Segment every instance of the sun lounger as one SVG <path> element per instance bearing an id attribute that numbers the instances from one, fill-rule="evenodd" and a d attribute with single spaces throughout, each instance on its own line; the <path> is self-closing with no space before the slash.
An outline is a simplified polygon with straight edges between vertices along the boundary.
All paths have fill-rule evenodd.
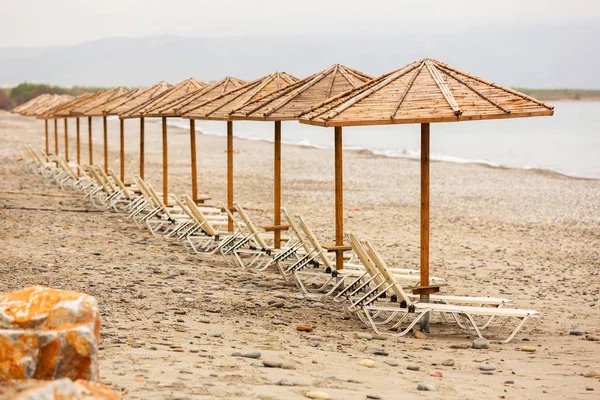
<path id="1" fill-rule="evenodd" d="M 435 302 L 435 297 L 430 304 L 417 301 L 405 291 L 384 263 L 374 263 L 375 271 L 368 268 L 369 278 L 356 287 L 349 288 L 350 292 L 348 297 L 351 303 L 348 309 L 354 312 L 362 312 L 363 321 L 367 321 L 376 333 L 402 336 L 411 331 L 414 326 L 426 315 L 434 313 L 444 314 L 453 318 L 460 327 L 483 338 L 483 329 L 489 326 L 491 318 L 504 320 L 498 329 L 498 333 L 512 318 L 519 321 L 506 339 L 494 341 L 501 343 L 506 343 L 511 341 L 528 318 L 540 316 L 537 311 L 510 308 L 469 306 L 464 304 L 450 304 L 446 302 Z M 370 255 L 378 255 L 368 241 L 363 244 L 351 234 L 349 236 L 351 243 L 357 252 L 366 259 Z M 476 317 L 486 318 L 486 323 L 482 324 L 477 322 Z M 400 327 L 409 317 L 413 317 L 405 328 Z"/>

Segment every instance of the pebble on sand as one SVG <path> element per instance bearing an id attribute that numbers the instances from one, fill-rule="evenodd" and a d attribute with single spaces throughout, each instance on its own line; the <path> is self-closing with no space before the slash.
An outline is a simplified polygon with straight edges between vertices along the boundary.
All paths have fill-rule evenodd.
<path id="1" fill-rule="evenodd" d="M 249 351 L 251 352 L 243 353 L 240 355 L 242 356 L 240 357 L 257 359 L 261 357 L 261 352 L 259 351 Z"/>
<path id="2" fill-rule="evenodd" d="M 537 349 L 536 347 L 528 346 L 523 346 L 522 348 L 521 346 L 521 351 L 528 352 L 534 353 Z"/>
<path id="3" fill-rule="evenodd" d="M 411 363 L 407 364 L 407 370 L 415 371 L 419 371 L 420 369 L 420 365 L 416 363 Z"/>
<path id="4" fill-rule="evenodd" d="M 431 383 L 419 383 L 417 387 L 417 390 L 422 391 L 435 391 L 436 389 L 435 385 Z"/>
<path id="5" fill-rule="evenodd" d="M 266 367 L 273 368 L 280 368 L 282 367 L 282 363 L 278 361 L 272 360 L 262 360 L 262 364 Z"/>
<path id="6" fill-rule="evenodd" d="M 488 349 L 489 347 L 489 341 L 486 339 L 482 338 L 478 338 L 473 341 L 472 347 L 476 349 Z"/>
<path id="7" fill-rule="evenodd" d="M 423 332 L 419 331 L 415 331 L 413 335 L 415 339 L 426 339 L 427 337 Z"/>
<path id="8" fill-rule="evenodd" d="M 367 367 L 372 368 L 375 366 L 375 361 L 368 359 L 364 359 L 358 362 L 359 365 Z"/>
<path id="9" fill-rule="evenodd" d="M 332 399 L 331 395 L 325 392 L 313 391 L 304 394 L 304 396 L 311 399 L 322 400 L 328 400 Z"/>
<path id="10" fill-rule="evenodd" d="M 311 326 L 305 325 L 298 325 L 296 328 L 297 331 L 309 332 L 313 331 L 313 328 Z"/>
<path id="11" fill-rule="evenodd" d="M 443 365 L 441 366 L 446 366 L 450 367 L 455 365 L 455 361 L 451 359 L 447 359 L 449 360 L 446 360 L 441 363 Z"/>
<path id="12" fill-rule="evenodd" d="M 479 368 L 481 371 L 488 372 L 494 371 L 496 368 L 496 364 L 492 363 L 484 362 L 479 365 Z"/>

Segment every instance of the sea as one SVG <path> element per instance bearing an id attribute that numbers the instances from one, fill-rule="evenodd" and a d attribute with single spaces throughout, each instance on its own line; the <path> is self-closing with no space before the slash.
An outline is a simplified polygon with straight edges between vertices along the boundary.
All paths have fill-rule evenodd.
<path id="1" fill-rule="evenodd" d="M 548 170 L 571 177 L 600 179 L 600 102 L 566 101 L 553 103 L 555 110 L 554 116 L 513 119 L 431 124 L 431 160 L 461 163 L 478 163 L 496 167 Z M 400 125 L 349 127 L 343 129 L 343 145 L 345 149 L 365 150 L 377 155 L 418 159 L 420 155 L 420 128 L 418 124 Z M 288 144 L 324 148 L 333 148 L 333 128 L 325 128 L 306 125 L 294 121 L 282 122 L 282 141 Z M 273 141 L 273 123 L 253 121 L 234 121 L 234 136 L 250 140 Z M 225 122 L 197 120 L 195 125 L 198 133 L 225 136 Z M 189 130 L 189 122 L 184 119 L 168 119 L 169 126 Z"/>

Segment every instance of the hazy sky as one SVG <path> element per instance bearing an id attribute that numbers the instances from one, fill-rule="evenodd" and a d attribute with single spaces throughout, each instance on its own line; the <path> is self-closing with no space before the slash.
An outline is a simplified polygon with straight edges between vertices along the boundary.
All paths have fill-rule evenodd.
<path id="1" fill-rule="evenodd" d="M 449 32 L 486 24 L 525 23 L 546 24 L 586 22 L 600 18 L 600 0 L 398 0 L 219 0 L 107 0 L 95 1 L 73 0 L 0 0 L 0 46 L 31 46 L 71 44 L 114 36 L 138 37 L 159 34 L 170 34 L 202 36 L 222 36 L 258 34 L 296 34 L 373 33 L 405 31 L 428 32 Z"/>

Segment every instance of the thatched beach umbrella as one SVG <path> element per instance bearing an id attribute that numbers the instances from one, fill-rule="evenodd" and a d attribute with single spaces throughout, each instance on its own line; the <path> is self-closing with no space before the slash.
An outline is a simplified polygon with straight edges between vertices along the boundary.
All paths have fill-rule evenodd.
<path id="1" fill-rule="evenodd" d="M 106 173 L 108 169 L 108 147 L 107 142 L 108 138 L 107 127 L 107 116 L 97 112 L 90 113 L 88 112 L 99 105 L 104 104 L 112 100 L 119 98 L 124 95 L 131 92 L 132 90 L 126 87 L 118 87 L 113 89 L 99 92 L 92 96 L 91 96 L 79 105 L 69 111 L 71 116 L 88 116 L 88 122 L 89 145 L 90 157 L 90 164 L 93 164 L 92 135 L 92 116 L 103 116 L 104 148 L 104 169 Z"/>
<path id="2" fill-rule="evenodd" d="M 236 120 L 274 121 L 275 125 L 274 146 L 274 226 L 268 228 L 275 231 L 275 247 L 279 247 L 281 230 L 287 229 L 286 225 L 281 225 L 281 121 L 297 120 L 299 112 L 338 94 L 355 88 L 372 78 L 368 75 L 339 64 L 335 64 L 328 68 L 293 84 L 247 104 L 233 111 L 230 117 Z"/>
<path id="3" fill-rule="evenodd" d="M 145 130 L 144 117 L 148 115 L 152 116 L 152 111 L 158 109 L 202 88 L 208 85 L 204 82 L 193 78 L 189 78 L 179 83 L 156 97 L 152 98 L 129 110 L 119 115 L 120 119 L 136 118 L 140 118 L 140 149 L 139 174 L 142 179 L 144 178 L 145 158 Z"/>
<path id="4" fill-rule="evenodd" d="M 233 183 L 233 126 L 230 115 L 235 110 L 243 106 L 248 103 L 261 98 L 273 92 L 284 88 L 298 81 L 297 78 L 285 72 L 275 72 L 252 81 L 242 86 L 207 101 L 201 101 L 197 100 L 189 104 L 180 110 L 182 117 L 190 119 L 190 131 L 191 135 L 195 135 L 195 125 L 194 120 L 198 119 L 228 121 L 227 151 L 228 160 L 227 207 L 231 209 L 233 205 L 234 190 Z M 276 231 L 276 241 L 275 246 L 279 248 L 279 231 Z M 229 221 L 229 230 L 233 229 L 232 225 L 233 221 Z"/>
<path id="5" fill-rule="evenodd" d="M 142 104 L 151 99 L 154 99 L 160 96 L 173 87 L 170 83 L 162 81 L 150 87 L 137 89 L 129 95 L 124 96 L 104 105 L 103 115 L 120 115 Z M 120 178 L 124 183 L 125 179 L 125 172 L 124 131 L 124 118 L 120 118 Z"/>
<path id="6" fill-rule="evenodd" d="M 28 108 L 40 103 L 46 100 L 51 94 L 42 94 L 37 96 L 18 106 L 9 111 L 14 114 L 19 114 Z M 48 122 L 49 121 L 45 120 L 45 151 L 47 155 L 49 153 L 48 134 Z"/>
<path id="7" fill-rule="evenodd" d="M 48 112 L 56 107 L 60 105 L 68 102 L 72 100 L 74 96 L 66 95 L 50 95 L 50 96 L 39 102 L 21 111 L 21 115 L 39 117 L 41 117 Z M 58 156 L 58 135 L 57 120 L 54 124 L 55 148 L 55 152 Z M 46 144 L 46 148 L 48 148 L 48 140 L 47 119 L 45 124 Z"/>
<path id="8" fill-rule="evenodd" d="M 212 83 L 194 92 L 147 112 L 144 117 L 162 117 L 162 134 L 163 156 L 163 199 L 166 204 L 168 201 L 168 155 L 167 132 L 167 125 L 166 118 L 171 117 L 180 117 L 180 109 L 196 101 L 211 99 L 237 87 L 242 86 L 245 82 L 236 78 L 230 77 L 226 77 L 218 81 Z M 194 183 L 196 174 L 195 153 L 195 135 L 191 136 L 192 148 L 192 180 Z M 197 201 L 197 192 L 194 196 Z"/>
<path id="9" fill-rule="evenodd" d="M 335 128 L 336 148 L 339 141 L 339 149 L 336 153 L 336 163 L 340 164 L 339 173 L 336 167 L 336 240 L 340 246 L 343 241 L 343 220 L 341 158 L 342 126 L 351 126 L 421 123 L 421 212 L 420 259 L 420 286 L 414 292 L 421 295 L 421 301 L 429 301 L 429 294 L 439 291 L 439 287 L 430 286 L 429 277 L 429 176 L 430 122 L 454 122 L 474 120 L 516 118 L 553 115 L 553 107 L 524 94 L 488 81 L 432 59 L 423 59 L 381 76 L 348 93 L 329 99 L 318 107 L 308 110 L 300 119 L 301 123 Z M 428 331 L 428 320 L 421 327 Z"/>
<path id="10" fill-rule="evenodd" d="M 56 121 L 60 117 L 56 115 L 63 110 L 69 110 L 95 94 L 92 93 L 85 93 L 67 102 L 61 104 L 46 111 L 44 114 L 37 117 L 45 120 L 46 129 L 48 119 L 52 119 Z M 80 149 L 80 127 L 79 118 L 76 118 L 76 154 L 77 164 L 80 164 L 81 160 Z M 65 157 L 69 162 L 68 143 L 68 136 L 67 119 L 70 115 L 64 116 L 65 120 L 65 128 L 64 132 L 65 138 Z M 58 153 L 58 141 L 56 136 L 55 139 L 55 146 Z M 47 129 L 46 130 L 46 145 L 48 148 L 48 140 Z"/>

